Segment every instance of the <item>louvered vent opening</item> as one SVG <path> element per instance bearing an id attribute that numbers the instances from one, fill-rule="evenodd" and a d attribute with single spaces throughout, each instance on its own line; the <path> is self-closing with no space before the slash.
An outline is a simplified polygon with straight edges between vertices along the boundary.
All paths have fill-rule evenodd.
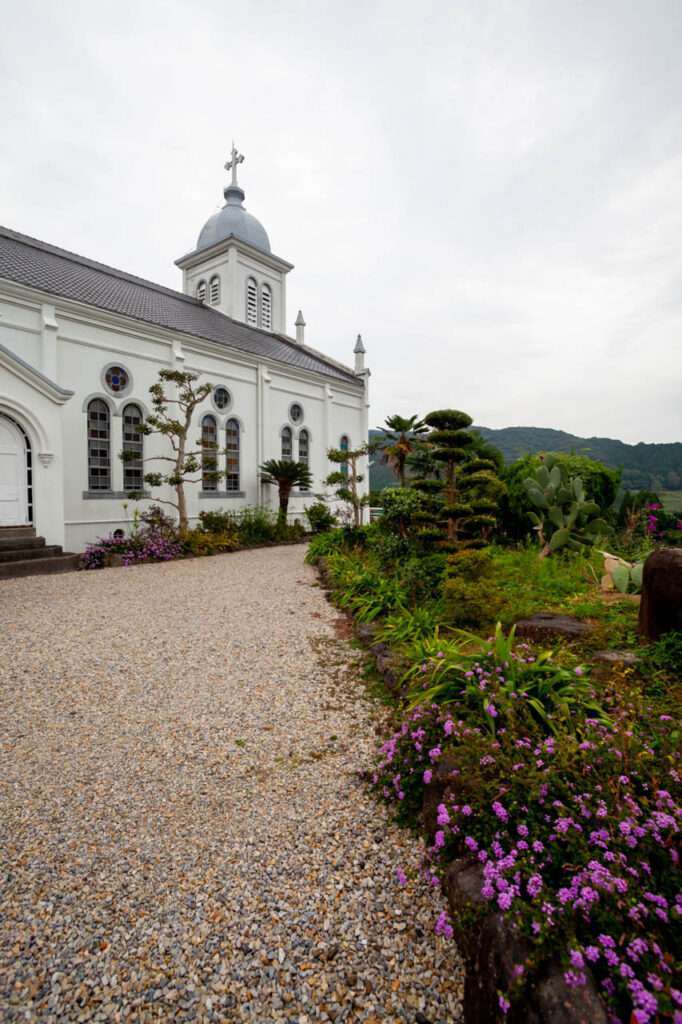
<path id="1" fill-rule="evenodd" d="M 214 305 L 218 304 L 220 300 L 220 281 L 219 277 L 215 276 L 210 280 L 210 303 Z"/>
<path id="2" fill-rule="evenodd" d="M 203 302 L 206 300 L 207 289 L 206 288 L 206 281 L 200 281 L 197 287 L 196 295 L 199 300 Z"/>
<path id="3" fill-rule="evenodd" d="M 255 280 L 247 279 L 246 304 L 246 323 L 256 326 L 258 321 L 257 298 L 257 286 Z"/>
<path id="4" fill-rule="evenodd" d="M 269 286 L 265 285 L 262 290 L 261 303 L 261 325 L 265 330 L 270 330 L 272 326 L 272 298 Z"/>

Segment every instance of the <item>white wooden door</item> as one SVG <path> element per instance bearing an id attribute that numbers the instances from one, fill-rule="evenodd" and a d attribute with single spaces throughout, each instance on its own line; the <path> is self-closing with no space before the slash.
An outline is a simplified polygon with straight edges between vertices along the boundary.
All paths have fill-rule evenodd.
<path id="1" fill-rule="evenodd" d="M 7 418 L 0 416 L 0 526 L 23 525 L 27 523 L 27 479 L 26 450 L 24 438 L 19 428 Z"/>

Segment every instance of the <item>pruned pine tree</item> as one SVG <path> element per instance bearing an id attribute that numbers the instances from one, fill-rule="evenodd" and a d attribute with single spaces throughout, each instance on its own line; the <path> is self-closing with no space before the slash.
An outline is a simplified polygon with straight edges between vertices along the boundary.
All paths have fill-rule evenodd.
<path id="1" fill-rule="evenodd" d="M 154 498 L 158 502 L 172 506 L 178 514 L 178 527 L 181 534 L 188 531 L 188 519 L 184 484 L 203 481 L 218 482 L 226 473 L 218 469 L 218 444 L 197 439 L 195 449 L 187 442 L 195 411 L 215 387 L 210 381 L 198 385 L 199 373 L 161 369 L 159 373 L 159 381 L 150 387 L 151 403 L 154 411 L 135 429 L 144 436 L 158 434 L 167 438 L 172 450 L 172 455 L 157 455 L 142 459 L 142 463 L 161 462 L 170 464 L 167 472 L 148 472 L 142 478 L 152 488 L 168 485 L 175 490 L 176 500 Z M 124 449 L 119 455 L 123 462 L 138 461 L 139 453 Z M 142 496 L 132 491 L 128 497 L 134 501 Z"/>
<path id="2" fill-rule="evenodd" d="M 358 485 L 364 481 L 365 476 L 359 472 L 359 460 L 365 457 L 376 447 L 366 443 L 357 448 L 348 450 L 332 448 L 328 449 L 327 454 L 330 461 L 338 465 L 339 469 L 329 474 L 325 481 L 326 485 L 334 488 L 334 496 L 349 505 L 353 516 L 354 526 L 362 525 L 363 514 L 362 509 L 369 504 L 369 494 L 360 495 Z"/>

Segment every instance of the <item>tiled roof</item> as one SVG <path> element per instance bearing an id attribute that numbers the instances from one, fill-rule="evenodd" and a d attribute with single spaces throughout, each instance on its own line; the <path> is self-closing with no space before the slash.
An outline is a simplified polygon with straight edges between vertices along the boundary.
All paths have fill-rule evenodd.
<path id="1" fill-rule="evenodd" d="M 310 371 L 360 387 L 362 383 L 351 370 L 292 340 L 242 324 L 204 305 L 197 299 L 95 262 L 0 226 L 0 277 L 61 297 L 74 300 L 146 323 L 207 340 L 260 357 L 282 363 L 294 368 Z"/>

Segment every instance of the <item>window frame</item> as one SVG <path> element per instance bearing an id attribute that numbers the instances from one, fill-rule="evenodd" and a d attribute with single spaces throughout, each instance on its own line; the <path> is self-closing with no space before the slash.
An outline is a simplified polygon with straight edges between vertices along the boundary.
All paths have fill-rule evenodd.
<path id="1" fill-rule="evenodd" d="M 87 469 L 88 491 L 105 494 L 112 491 L 111 454 L 111 410 L 107 401 L 100 397 L 95 397 L 88 402 L 86 411 L 87 461 Z M 99 436 L 93 436 L 93 418 L 92 413 L 95 406 L 102 406 L 97 411 L 100 417 L 100 422 L 105 424 L 103 437 L 101 426 L 98 431 Z M 102 478 L 106 480 L 106 486 L 101 485 Z M 99 473 L 103 468 L 106 473 Z"/>
<path id="2" fill-rule="evenodd" d="M 293 430 L 288 426 L 284 426 L 280 432 L 281 442 L 281 461 L 293 461 Z M 288 455 L 285 451 L 285 442 L 288 438 L 288 449 L 289 447 Z"/>
<path id="3" fill-rule="evenodd" d="M 225 436 L 226 471 L 225 482 L 225 491 L 231 493 L 240 492 L 241 474 L 241 429 L 239 421 L 235 417 L 230 417 L 225 424 L 224 428 Z M 235 443 L 230 445 L 230 429 L 232 424 L 234 432 L 232 436 Z M 231 455 L 234 463 L 236 463 L 236 470 L 231 472 L 230 469 Z"/>
<path id="4" fill-rule="evenodd" d="M 208 287 L 209 303 L 210 305 L 215 306 L 219 304 L 221 299 L 221 280 L 219 274 L 215 274 L 210 278 Z"/>
<path id="5" fill-rule="evenodd" d="M 127 492 L 142 492 L 144 487 L 144 469 L 143 465 L 144 453 L 144 435 L 134 430 L 128 432 L 131 436 L 126 439 L 126 415 L 129 409 L 135 409 L 140 418 L 136 422 L 140 424 L 144 423 L 144 416 L 142 408 L 135 402 L 128 402 L 123 408 L 121 412 L 123 449 L 132 451 L 137 450 L 140 458 L 123 463 L 123 489 Z M 137 482 L 129 478 L 135 473 Z"/>
<path id="6" fill-rule="evenodd" d="M 218 422 L 214 415 L 207 413 L 201 419 L 202 474 L 201 486 L 201 490 L 207 492 L 213 492 L 218 490 L 218 480 L 207 479 L 205 475 L 209 472 L 215 472 L 218 468 Z M 212 437 L 207 437 L 207 430 L 209 423 L 212 424 Z M 210 452 L 211 461 L 215 464 L 209 467 L 205 464 Z M 206 447 L 206 442 L 213 446 L 209 448 Z"/>

